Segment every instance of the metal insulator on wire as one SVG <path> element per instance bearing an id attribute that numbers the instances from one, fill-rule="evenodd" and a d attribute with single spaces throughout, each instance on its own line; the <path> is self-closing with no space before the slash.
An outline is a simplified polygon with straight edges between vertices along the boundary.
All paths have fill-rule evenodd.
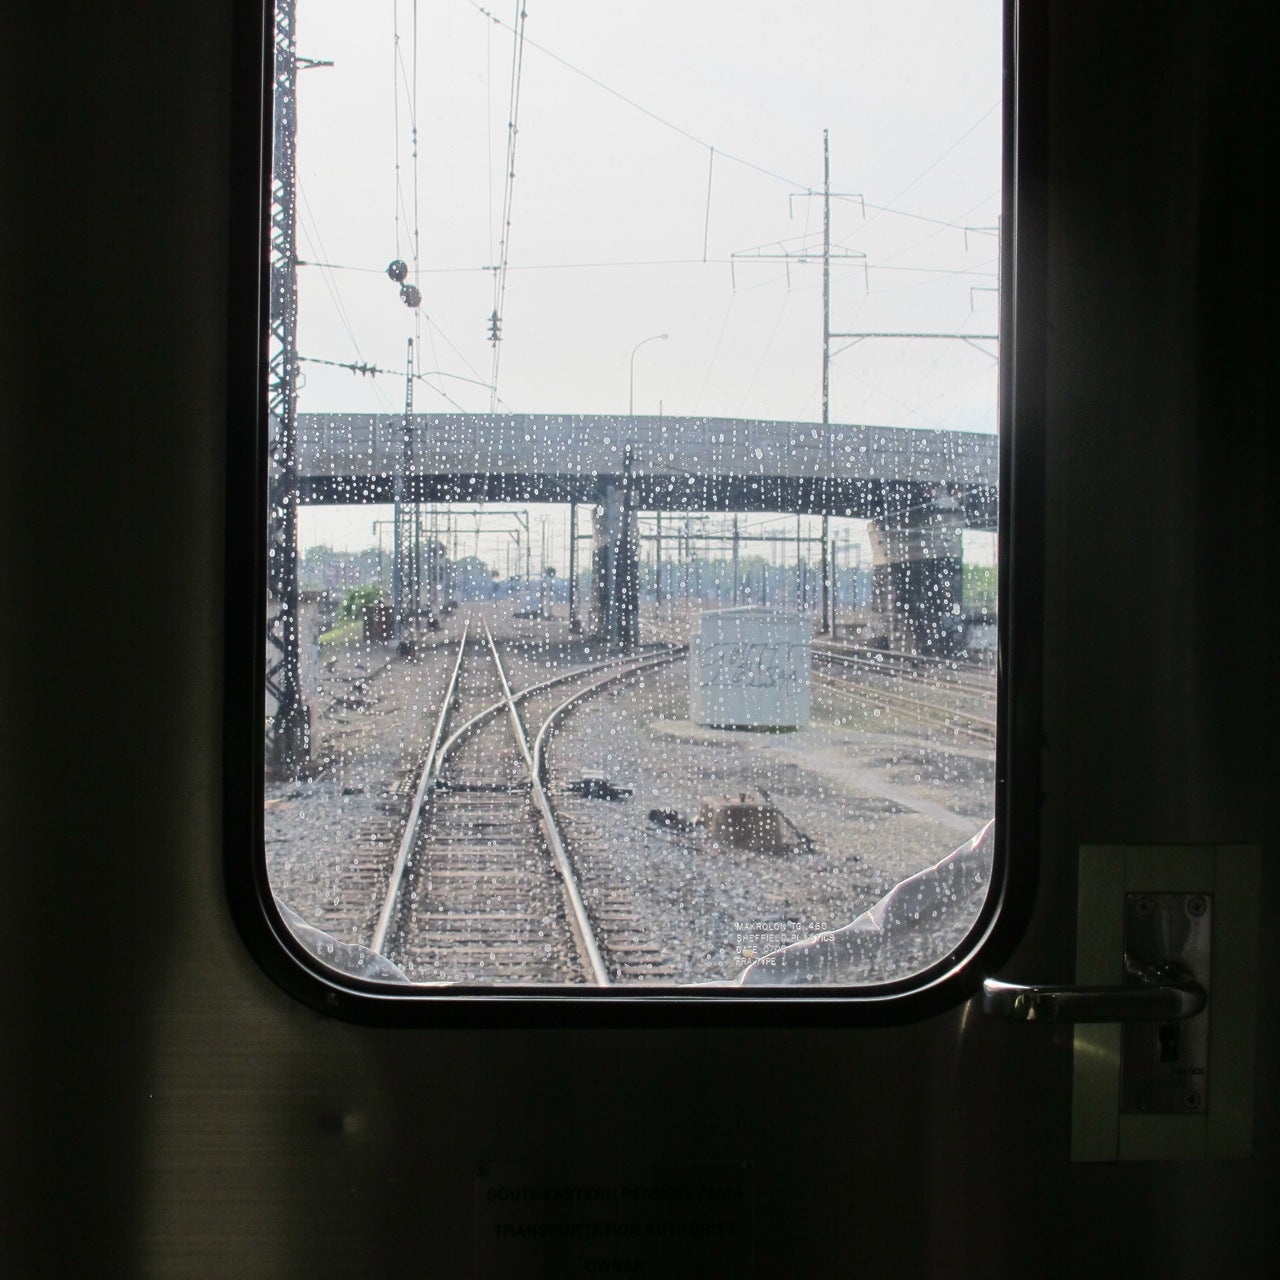
<path id="1" fill-rule="evenodd" d="M 408 273 L 408 266 L 403 260 L 395 259 L 386 268 L 387 274 L 393 282 L 400 283 L 406 280 Z"/>
<path id="2" fill-rule="evenodd" d="M 400 295 L 406 306 L 413 308 L 417 308 L 421 302 L 421 293 L 417 286 L 410 284 L 402 284 L 400 291 Z"/>

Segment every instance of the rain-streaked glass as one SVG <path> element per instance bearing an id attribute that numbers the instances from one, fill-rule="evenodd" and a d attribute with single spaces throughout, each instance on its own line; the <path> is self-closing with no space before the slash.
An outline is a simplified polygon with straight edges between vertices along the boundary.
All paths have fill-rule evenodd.
<path id="1" fill-rule="evenodd" d="M 951 952 L 975 921 L 990 880 L 994 795 L 1001 6 L 988 0 L 770 3 L 378 3 L 296 0 L 279 7 L 286 35 L 275 150 L 265 823 L 268 879 L 301 945 L 337 970 L 395 982 L 500 985 L 868 985 L 915 974 Z"/>

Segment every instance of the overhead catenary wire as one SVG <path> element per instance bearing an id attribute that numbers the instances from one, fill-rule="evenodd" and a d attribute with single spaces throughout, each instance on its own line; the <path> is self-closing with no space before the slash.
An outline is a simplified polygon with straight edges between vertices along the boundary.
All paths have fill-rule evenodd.
<path id="1" fill-rule="evenodd" d="M 938 230 L 926 234 L 889 254 L 882 262 L 883 266 L 927 243 L 938 235 L 945 229 L 956 229 L 957 225 L 966 230 L 963 224 L 970 214 L 986 205 L 992 199 L 999 194 L 998 190 L 990 193 L 972 205 L 958 217 L 957 222 L 941 224 Z"/>
<path id="2" fill-rule="evenodd" d="M 406 158 L 397 150 L 397 179 L 401 184 L 397 206 L 398 219 L 414 225 L 413 277 L 488 270 L 494 277 L 496 301 L 492 314 L 500 319 L 505 301 L 505 287 L 511 271 L 584 271 L 633 268 L 643 271 L 655 268 L 723 264 L 732 265 L 732 258 L 709 258 L 709 233 L 712 200 L 716 194 L 723 194 L 724 180 L 716 167 L 716 146 L 701 141 L 697 135 L 650 111 L 541 46 L 524 35 L 526 16 L 524 9 L 518 6 L 514 17 L 508 23 L 495 18 L 487 24 L 487 45 L 492 46 L 492 28 L 496 25 L 512 32 L 516 38 L 512 45 L 511 74 L 507 139 L 508 147 L 503 179 L 503 213 L 498 228 L 502 233 L 502 248 L 496 267 L 492 255 L 487 263 L 469 267 L 427 266 L 421 260 L 418 223 L 418 187 L 416 164 L 418 158 L 417 49 L 417 7 L 414 3 L 413 49 L 405 49 L 409 33 L 396 30 L 396 72 L 400 82 L 408 92 L 408 109 L 397 100 L 397 122 L 411 141 L 415 170 L 412 193 L 409 188 Z M 704 213 L 704 233 L 701 257 L 629 259 L 594 262 L 554 262 L 513 264 L 510 259 L 515 153 L 519 123 L 520 86 L 523 62 L 523 47 L 527 42 L 619 99 L 680 134 L 707 148 L 707 171 Z M 938 268 L 873 262 L 868 263 L 870 269 L 911 273 L 925 283 L 951 276 L 984 282 L 991 277 L 989 272 L 973 268 Z M 478 375 L 473 381 L 490 389 L 490 409 L 494 412 L 502 401 L 499 394 L 500 344 L 494 343 L 493 366 L 486 383 Z M 426 353 L 428 341 L 434 348 L 436 336 L 449 340 L 425 310 L 414 315 L 419 336 L 425 339 L 422 351 Z M 934 168 L 992 113 L 990 109 L 973 123 L 903 191 L 907 190 Z M 805 190 L 809 188 L 744 157 L 722 152 L 722 157 L 747 166 L 796 188 Z M 376 267 L 362 268 L 329 261 L 311 263 L 299 262 L 299 266 L 312 265 L 327 273 L 349 270 L 367 270 L 371 275 L 384 269 Z M 430 249 L 427 256 L 438 261 L 449 251 L 447 240 L 442 247 L 436 239 L 432 239 L 429 232 Z M 941 229 L 957 225 L 944 219 L 909 214 Z M 810 236 L 802 235 L 788 240 L 803 245 L 809 243 Z M 469 7 L 492 18 L 488 10 L 472 2 Z M 449 347 L 459 359 L 463 359 L 461 351 L 454 343 L 448 342 Z M 496 192 L 490 183 L 490 210 L 492 214 Z M 446 362 L 451 362 L 443 342 L 438 349 Z M 423 123 L 429 132 L 431 113 L 429 105 Z M 490 93 L 488 103 L 496 119 L 501 104 L 494 108 Z M 525 119 L 536 103 L 526 102 Z M 491 129 L 487 133 L 496 150 L 496 137 Z M 721 181 L 721 193 L 715 192 L 714 181 Z M 530 74 L 544 66 L 535 61 Z M 522 190 L 528 196 L 528 183 L 522 180 Z M 405 229 L 397 225 L 397 232 L 403 240 Z M 333 291 L 331 278 L 326 276 L 326 286 Z M 491 215 L 488 224 L 492 233 L 495 224 Z M 721 216 L 720 205 L 717 201 L 717 222 Z M 475 374 L 476 368 L 467 361 L 467 367 Z M 718 351 L 712 355 L 712 366 L 718 358 Z M 527 157 L 530 153 L 528 146 L 521 146 Z M 918 287 L 913 283 L 901 285 L 905 288 Z M 892 257 L 900 257 L 904 250 L 898 250 Z M 438 355 L 433 362 L 438 367 L 441 363 Z M 365 358 L 356 345 L 357 357 Z M 335 299 L 335 305 L 342 309 L 340 299 Z M 429 163 L 431 153 L 429 148 L 425 154 Z M 348 336 L 355 340 L 348 324 Z M 888 214 L 901 211 L 887 208 Z M 403 148 L 404 141 L 401 137 L 398 148 Z M 697 204 L 695 194 L 689 202 Z M 726 330 L 721 326 L 721 340 Z M 871 209 L 885 208 L 872 204 Z M 454 248 L 463 248 L 460 242 Z"/>
<path id="3" fill-rule="evenodd" d="M 932 162 L 883 206 L 872 206 L 877 213 L 894 212 L 892 206 L 949 156 L 999 108 L 1002 104 L 998 101 L 989 108 Z"/>
<path id="4" fill-rule="evenodd" d="M 412 280 L 421 297 L 420 282 L 423 274 L 440 274 L 454 269 L 447 268 L 423 268 L 421 252 L 421 195 L 419 117 L 419 87 L 420 35 L 418 2 L 412 0 L 410 52 L 407 66 L 401 42 L 397 1 L 393 8 L 393 68 L 396 193 L 396 250 L 399 257 L 402 243 L 399 224 L 401 215 L 411 224 L 409 237 L 412 248 Z M 415 305 L 413 309 L 414 341 L 421 347 L 424 321 L 434 363 L 441 364 L 436 346 L 436 336 L 440 337 L 474 377 L 470 378 L 438 370 L 435 375 L 451 377 L 486 388 L 490 386 L 430 314 Z M 411 199 L 406 198 L 401 174 L 400 151 L 402 140 L 400 128 L 400 94 L 405 94 L 409 129 L 411 184 Z M 414 380 L 422 382 L 457 409 L 463 407 L 441 387 L 434 384 L 426 376 L 413 374 Z M 330 268 L 382 274 L 387 269 L 305 263 Z"/>
<path id="5" fill-rule="evenodd" d="M 495 260 L 494 241 L 493 145 L 492 26 L 486 27 L 485 74 L 486 130 L 487 162 L 486 166 L 488 207 L 487 229 L 489 241 L 488 263 Z"/>
<path id="6" fill-rule="evenodd" d="M 299 362 L 346 370 L 355 374 L 375 379 L 380 376 L 402 378 L 406 376 L 405 370 L 391 370 L 364 361 L 353 362 L 299 355 Z M 467 411 L 441 388 L 436 386 L 429 380 L 433 377 L 446 377 L 488 388 L 488 383 L 443 370 L 432 370 L 425 372 L 414 372 L 407 375 L 412 382 L 421 382 L 462 412 Z"/>
<path id="7" fill-rule="evenodd" d="M 737 295 L 736 290 L 731 292 L 713 352 L 708 363 L 707 369 L 692 408 L 692 412 L 696 415 L 716 364 Z"/>
<path id="8" fill-rule="evenodd" d="M 400 159 L 401 137 L 399 118 L 400 98 L 399 76 L 400 72 L 399 25 L 399 0 L 392 5 L 393 30 L 392 75 L 394 170 L 393 197 L 393 235 L 396 259 L 401 258 L 401 243 L 400 220 L 402 197 L 401 166 Z"/>
<path id="9" fill-rule="evenodd" d="M 714 145 L 709 147 L 706 205 L 704 221 L 704 230 L 702 259 L 705 264 L 707 258 L 712 193 L 712 188 L 715 152 Z"/>
<path id="10" fill-rule="evenodd" d="M 364 363 L 363 351 L 353 326 L 334 271 L 340 269 L 330 264 L 316 264 L 323 266 L 321 277 L 343 328 L 352 345 L 358 363 Z M 304 188 L 297 182 L 296 189 L 300 202 L 297 208 L 299 229 L 322 253 L 326 252 L 316 216 L 312 210 Z M 381 388 L 374 385 L 374 393 L 385 409 L 390 411 L 391 405 Z M 304 265 L 299 259 L 294 265 Z M 304 357 L 299 356 L 297 360 L 302 361 Z"/>
<path id="11" fill-rule="evenodd" d="M 587 81 L 663 126 L 703 148 L 710 148 L 710 143 L 649 108 L 641 104 L 549 49 L 529 38 L 527 44 Z M 720 154 L 725 158 L 789 185 L 803 188 L 803 184 L 799 184 L 781 174 L 743 158 L 721 150 Z M 510 31 L 515 30 L 475 0 L 467 1 L 480 14 Z"/>
<path id="12" fill-rule="evenodd" d="M 418 115 L 418 54 L 419 50 L 418 27 L 418 0 L 413 0 L 412 19 L 413 38 L 412 43 L 412 72 L 410 106 L 411 151 L 413 186 L 413 259 L 414 281 L 417 285 L 420 266 L 420 229 L 419 206 L 420 185 L 419 178 Z"/>
<path id="13" fill-rule="evenodd" d="M 960 393 L 967 390 L 970 386 L 991 376 L 992 370 L 988 368 L 977 370 L 957 383 L 949 385 L 935 395 L 918 403 L 915 410 L 922 415 L 933 405 L 948 397 L 954 398 Z"/>
<path id="14" fill-rule="evenodd" d="M 773 326 L 762 351 L 756 360 L 752 377 L 738 406 L 738 415 L 742 413 L 765 365 L 781 324 L 790 296 L 789 291 L 784 294 Z"/>
<path id="15" fill-rule="evenodd" d="M 655 122 L 702 148 L 713 149 L 711 143 L 623 93 L 536 41 L 525 37 L 522 28 L 518 35 L 521 41 Z M 816 194 L 811 184 L 800 182 L 766 166 L 720 148 L 714 148 L 721 158 L 747 168 L 802 192 Z M 971 134 L 1001 105 L 998 101 L 990 107 L 899 194 L 905 193 Z M 866 202 L 865 207 L 881 213 L 927 222 L 943 227 L 962 227 L 964 223 L 944 220 L 893 208 L 892 201 L 884 205 Z M 479 14 L 514 34 L 516 30 L 476 0 L 466 1 Z"/>
<path id="16" fill-rule="evenodd" d="M 332 300 L 340 322 L 351 342 L 357 357 L 362 358 L 362 351 L 333 273 L 334 269 L 326 263 L 321 271 L 321 278 Z M 298 209 L 300 229 L 305 237 L 327 256 L 327 252 L 319 231 L 319 227 L 305 190 L 300 183 L 295 183 L 300 202 Z"/>
<path id="17" fill-rule="evenodd" d="M 418 0 L 413 0 L 412 17 L 413 40 L 412 46 L 411 109 L 411 129 L 413 196 L 413 281 L 419 300 L 421 297 L 420 180 L 418 122 L 419 115 L 418 104 L 419 27 L 418 22 Z M 416 304 L 413 309 L 414 335 L 417 348 L 421 348 L 423 311 Z M 433 362 L 439 364 L 433 338 L 431 342 Z M 432 388 L 447 399 L 451 399 L 440 388 Z"/>
<path id="18" fill-rule="evenodd" d="M 497 408 L 502 343 L 501 326 L 504 309 L 509 258 L 515 171 L 515 160 L 527 12 L 523 0 L 516 0 L 516 25 L 512 29 L 514 34 L 509 99 L 503 202 L 501 218 L 498 262 L 494 267 L 494 285 L 493 308 L 490 320 L 490 341 L 493 349 L 491 380 L 491 411 Z"/>
<path id="19" fill-rule="evenodd" d="M 392 16 L 393 32 L 393 64 L 392 68 L 394 175 L 394 226 L 395 258 L 402 258 L 401 218 L 409 225 L 409 238 L 413 268 L 413 284 L 417 287 L 420 270 L 419 168 L 418 125 L 418 57 L 419 37 L 417 0 L 412 1 L 410 64 L 406 67 L 399 29 L 399 2 L 395 0 Z M 409 129 L 410 194 L 406 197 L 402 172 L 401 151 L 403 140 L 400 121 L 400 101 L 402 89 L 405 97 Z"/>
<path id="20" fill-rule="evenodd" d="M 739 258 L 710 258 L 634 259 L 579 262 L 509 264 L 508 271 L 528 272 L 688 266 L 692 267 L 733 265 Z M 972 268 L 953 268 L 914 266 L 889 266 L 886 261 L 868 261 L 869 270 L 924 274 L 937 277 L 966 276 L 995 277 L 997 273 L 989 268 L 991 263 L 990 259 Z M 375 275 L 385 274 L 385 267 L 355 265 L 316 260 L 299 259 L 296 264 L 300 268 L 311 267 L 324 270 L 353 272 Z M 425 267 L 420 270 L 423 275 L 435 275 L 493 273 L 493 264 L 474 264 L 465 266 Z M 819 247 L 812 252 L 815 259 L 822 253 Z M 778 245 L 788 243 L 785 239 L 769 243 Z M 833 243 L 833 247 L 845 247 Z"/>

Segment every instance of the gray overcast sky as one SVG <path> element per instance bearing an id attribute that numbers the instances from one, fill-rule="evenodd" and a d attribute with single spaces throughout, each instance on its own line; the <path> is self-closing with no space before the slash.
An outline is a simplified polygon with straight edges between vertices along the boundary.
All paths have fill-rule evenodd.
<path id="1" fill-rule="evenodd" d="M 994 332 L 997 244 L 993 229 L 1000 208 L 1000 6 L 997 0 L 813 0 L 789 5 L 751 0 L 527 0 L 498 384 L 501 407 L 528 412 L 626 412 L 631 351 L 646 336 L 668 333 L 635 358 L 635 412 L 820 420 L 821 408 L 821 256 L 790 262 L 730 258 L 753 250 L 821 253 L 821 191 L 823 128 L 830 129 L 832 191 L 866 198 L 832 201 L 834 252 L 867 255 L 833 263 L 832 329 Z M 444 0 L 357 4 L 335 0 L 298 0 L 298 53 L 336 64 L 301 72 L 299 95 L 300 258 L 337 266 L 300 268 L 300 355 L 404 369 L 406 338 L 414 336 L 420 369 L 447 373 L 415 388 L 416 409 L 487 411 L 493 370 L 488 328 L 500 252 L 516 4 Z M 994 431 L 995 361 L 965 343 L 870 341 L 836 355 L 831 378 L 831 420 Z M 306 363 L 301 411 L 402 411 L 404 378 L 370 379 Z M 420 312 L 405 308 L 384 268 L 397 255 L 414 266 L 415 221 Z M 417 120 L 416 194 L 412 125 Z M 372 511 L 358 518 L 367 539 Z"/>

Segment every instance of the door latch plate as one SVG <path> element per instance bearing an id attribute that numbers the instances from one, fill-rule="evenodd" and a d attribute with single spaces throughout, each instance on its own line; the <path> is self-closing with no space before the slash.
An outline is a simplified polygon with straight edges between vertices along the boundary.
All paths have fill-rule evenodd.
<path id="1" fill-rule="evenodd" d="M 1199 1114 L 1208 1110 L 1208 1024 L 1210 1004 L 1192 1018 L 1169 1023 L 1126 1023 L 1123 1029 L 1120 1110 L 1132 1114 Z M 1125 895 L 1124 948 L 1128 983 L 1141 983 L 1139 972 L 1160 966 L 1179 966 L 1210 992 L 1210 948 L 1213 898 L 1210 893 L 1130 892 Z"/>

